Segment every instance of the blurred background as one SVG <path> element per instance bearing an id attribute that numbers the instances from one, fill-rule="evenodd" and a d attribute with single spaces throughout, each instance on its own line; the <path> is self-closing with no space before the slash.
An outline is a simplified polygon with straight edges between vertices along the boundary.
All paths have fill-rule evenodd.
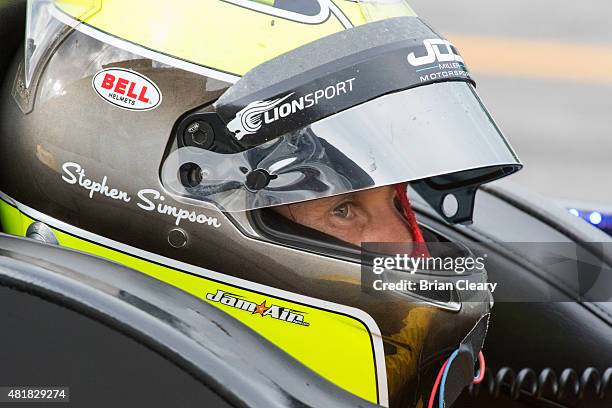
<path id="1" fill-rule="evenodd" d="M 504 133 L 525 165 L 523 170 L 509 179 L 545 196 L 555 199 L 569 210 L 601 228 L 612 230 L 612 4 L 609 0 L 591 0 L 587 2 L 562 2 L 550 0 L 467 0 L 459 1 L 437 0 L 411 0 L 410 4 L 419 16 L 430 23 L 458 47 L 477 82 L 477 90 Z"/>

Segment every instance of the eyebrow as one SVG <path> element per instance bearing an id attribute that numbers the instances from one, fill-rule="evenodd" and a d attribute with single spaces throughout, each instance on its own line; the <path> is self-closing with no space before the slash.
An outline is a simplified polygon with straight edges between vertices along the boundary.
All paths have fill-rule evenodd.
<path id="1" fill-rule="evenodd" d="M 354 200 L 356 196 L 355 193 L 347 193 L 349 194 L 344 194 L 336 196 L 334 196 L 329 198 L 330 202 L 327 206 L 329 207 L 333 207 L 344 201 Z"/>

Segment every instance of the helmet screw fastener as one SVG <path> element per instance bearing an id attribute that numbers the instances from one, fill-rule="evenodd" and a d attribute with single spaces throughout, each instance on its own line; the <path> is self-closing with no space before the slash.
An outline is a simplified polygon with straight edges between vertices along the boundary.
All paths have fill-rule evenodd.
<path id="1" fill-rule="evenodd" d="M 168 234 L 168 244 L 174 248 L 179 249 L 185 247 L 188 241 L 188 237 L 186 232 L 179 228 L 175 228 L 170 230 Z"/>
<path id="2" fill-rule="evenodd" d="M 450 193 L 444 196 L 441 204 L 441 208 L 443 213 L 445 217 L 451 218 L 458 214 L 459 208 L 459 203 L 457 198 L 454 194 Z"/>
<path id="3" fill-rule="evenodd" d="M 186 145 L 190 146 L 199 147 L 207 149 L 211 147 L 214 141 L 214 132 L 212 127 L 207 123 L 203 121 L 194 121 L 188 125 L 183 133 L 184 141 Z"/>
<path id="4" fill-rule="evenodd" d="M 267 171 L 263 169 L 255 169 L 246 175 L 246 179 L 245 186 L 249 191 L 255 192 L 263 189 L 269 185 L 270 181 L 275 179 L 279 176 L 272 175 Z"/>

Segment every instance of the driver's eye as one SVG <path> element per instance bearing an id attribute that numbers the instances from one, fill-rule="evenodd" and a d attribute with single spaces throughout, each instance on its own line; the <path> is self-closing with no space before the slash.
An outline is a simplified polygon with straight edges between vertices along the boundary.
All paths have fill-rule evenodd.
<path id="1" fill-rule="evenodd" d="M 349 217 L 351 213 L 350 208 L 350 204 L 348 203 L 343 203 L 333 209 L 332 214 L 335 216 L 342 218 L 347 218 Z"/>

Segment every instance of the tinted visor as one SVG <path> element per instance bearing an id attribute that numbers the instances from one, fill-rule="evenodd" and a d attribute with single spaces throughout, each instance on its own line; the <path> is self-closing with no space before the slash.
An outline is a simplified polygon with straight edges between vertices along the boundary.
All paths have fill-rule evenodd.
<path id="1" fill-rule="evenodd" d="M 520 162 L 482 104 L 471 84 L 459 81 L 432 84 L 386 95 L 341 112 L 249 150 L 235 154 L 222 154 L 195 147 L 181 147 L 172 151 L 162 165 L 162 181 L 165 187 L 177 195 L 212 204 L 226 211 L 241 211 L 311 200 L 371 188 L 443 175 L 453 174 L 460 178 L 463 171 L 484 168 L 505 168 L 514 171 L 521 167 Z"/>

